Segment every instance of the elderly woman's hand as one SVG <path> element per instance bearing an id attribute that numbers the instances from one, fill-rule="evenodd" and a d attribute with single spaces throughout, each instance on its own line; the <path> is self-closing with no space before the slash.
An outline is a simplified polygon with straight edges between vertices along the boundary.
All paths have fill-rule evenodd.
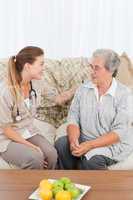
<path id="1" fill-rule="evenodd" d="M 78 149 L 79 147 L 79 143 L 78 139 L 73 142 L 70 142 L 70 151 L 73 152 L 73 151 Z"/>
<path id="2" fill-rule="evenodd" d="M 92 149 L 92 146 L 90 142 L 88 141 L 81 143 L 77 149 L 72 151 L 72 155 L 78 157 L 82 156 L 83 155 Z"/>

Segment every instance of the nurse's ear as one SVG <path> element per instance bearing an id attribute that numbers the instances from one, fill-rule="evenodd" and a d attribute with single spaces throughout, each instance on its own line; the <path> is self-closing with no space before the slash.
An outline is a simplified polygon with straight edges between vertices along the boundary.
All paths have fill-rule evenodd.
<path id="1" fill-rule="evenodd" d="M 29 73 L 31 70 L 31 64 L 29 63 L 25 63 L 23 69 L 25 72 Z"/>

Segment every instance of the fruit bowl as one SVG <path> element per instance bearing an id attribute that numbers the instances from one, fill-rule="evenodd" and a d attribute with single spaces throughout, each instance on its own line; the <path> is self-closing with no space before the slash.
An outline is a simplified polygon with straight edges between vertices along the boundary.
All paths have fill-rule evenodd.
<path id="1" fill-rule="evenodd" d="M 80 195 L 76 198 L 74 199 L 77 200 L 81 200 L 84 195 L 91 189 L 91 186 L 83 185 L 74 183 L 74 184 L 76 187 L 77 188 L 81 191 L 82 191 Z M 37 188 L 29 197 L 29 199 L 34 200 L 42 200 L 39 196 L 39 188 Z M 53 183 L 57 181 L 58 180 L 52 179 L 48 179 L 49 182 L 53 184 Z M 52 199 L 54 200 L 54 198 Z"/>

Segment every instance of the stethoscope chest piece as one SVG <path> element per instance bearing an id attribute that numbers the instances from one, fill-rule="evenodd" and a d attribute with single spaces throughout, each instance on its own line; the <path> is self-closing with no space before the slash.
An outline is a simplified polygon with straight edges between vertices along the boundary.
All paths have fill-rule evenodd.
<path id="1" fill-rule="evenodd" d="M 32 82 L 30 82 L 31 88 L 29 96 L 29 97 L 30 98 L 25 100 L 26 105 L 28 108 L 29 110 L 31 103 L 30 99 L 32 99 L 32 96 L 35 96 L 35 100 L 37 97 L 36 91 L 32 88 Z M 22 120 L 22 116 L 21 116 L 19 111 L 19 107 L 17 105 L 17 114 L 15 119 L 18 123 L 19 122 Z"/>
<path id="2" fill-rule="evenodd" d="M 22 120 L 22 117 L 19 115 L 16 116 L 16 121 L 18 122 Z"/>

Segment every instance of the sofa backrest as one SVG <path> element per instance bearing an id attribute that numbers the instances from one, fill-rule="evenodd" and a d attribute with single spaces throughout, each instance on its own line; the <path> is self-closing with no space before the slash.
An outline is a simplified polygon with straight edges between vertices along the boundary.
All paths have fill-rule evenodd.
<path id="1" fill-rule="evenodd" d="M 133 88 L 133 64 L 131 60 L 127 55 L 126 53 L 123 53 L 120 57 L 121 62 L 119 68 L 118 73 L 116 78 L 121 82 L 131 88 Z"/>
<path id="2" fill-rule="evenodd" d="M 68 110 L 71 102 L 69 102 L 62 106 L 56 106 L 53 100 L 56 95 L 61 94 L 61 92 L 68 90 L 74 86 L 78 87 L 84 80 L 89 79 L 90 79 L 90 69 L 88 63 L 88 59 L 83 57 L 78 57 L 80 58 L 65 58 L 61 60 L 47 59 L 45 59 L 44 72 L 44 73 L 43 77 L 41 81 L 34 81 L 33 83 L 38 95 L 38 118 L 52 124 L 56 127 L 60 126 L 63 122 L 65 122 Z M 133 65 L 131 61 L 125 53 L 123 53 L 120 57 L 121 63 L 119 67 L 118 73 L 116 78 L 121 82 L 130 87 L 131 88 L 133 88 Z M 7 67 L 8 59 L 1 59 L 0 62 L 0 78 L 4 76 L 5 76 Z"/>

